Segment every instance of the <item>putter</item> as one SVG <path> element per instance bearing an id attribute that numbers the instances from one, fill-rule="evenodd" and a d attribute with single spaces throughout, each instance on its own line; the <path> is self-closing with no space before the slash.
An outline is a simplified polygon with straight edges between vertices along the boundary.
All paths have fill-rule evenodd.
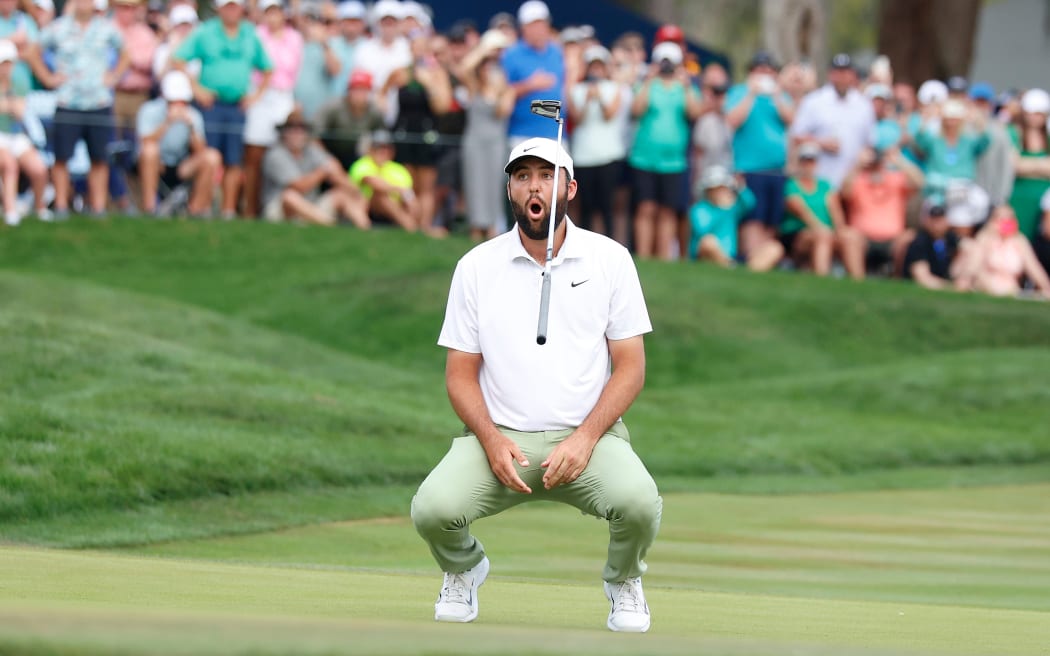
<path id="1" fill-rule="evenodd" d="M 557 198 L 560 170 L 560 159 L 563 125 L 564 121 L 561 115 L 561 100 L 533 100 L 530 107 L 531 112 L 540 116 L 553 119 L 557 124 L 557 147 L 555 156 L 552 200 L 550 213 L 546 256 L 541 289 L 541 298 L 536 341 L 538 345 L 544 345 L 547 340 L 547 331 L 551 286 L 551 262 L 553 258 L 554 236 L 556 222 Z"/>

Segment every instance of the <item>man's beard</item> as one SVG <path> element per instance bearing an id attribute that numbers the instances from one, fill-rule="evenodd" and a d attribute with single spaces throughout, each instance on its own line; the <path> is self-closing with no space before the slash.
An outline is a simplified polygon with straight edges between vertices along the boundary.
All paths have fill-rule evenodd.
<path id="1" fill-rule="evenodd" d="M 537 196 L 530 196 L 523 205 L 512 201 L 510 203 L 513 216 L 518 227 L 527 238 L 535 240 L 546 240 L 550 229 L 550 212 L 549 199 L 544 199 Z M 562 224 L 567 211 L 568 202 L 567 194 L 563 194 L 559 196 L 555 216 L 555 231 Z M 533 203 L 538 203 L 544 214 L 544 220 L 534 228 L 527 215 L 526 207 Z"/>

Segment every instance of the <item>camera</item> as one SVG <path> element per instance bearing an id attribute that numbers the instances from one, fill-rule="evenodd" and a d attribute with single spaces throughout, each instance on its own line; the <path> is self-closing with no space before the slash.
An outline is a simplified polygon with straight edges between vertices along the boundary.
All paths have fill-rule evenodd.
<path id="1" fill-rule="evenodd" d="M 676 65 L 672 61 L 668 59 L 662 59 L 659 63 L 659 74 L 662 76 L 668 76 L 673 75 L 676 69 Z"/>

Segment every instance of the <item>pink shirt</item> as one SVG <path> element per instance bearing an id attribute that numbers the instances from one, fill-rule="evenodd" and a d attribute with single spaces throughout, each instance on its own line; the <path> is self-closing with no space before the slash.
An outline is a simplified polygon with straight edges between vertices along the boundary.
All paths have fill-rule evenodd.
<path id="1" fill-rule="evenodd" d="M 144 24 L 137 22 L 125 27 L 114 21 L 114 25 L 122 35 L 124 43 L 124 49 L 128 54 L 131 64 L 117 86 L 117 90 L 133 92 L 148 92 L 152 84 L 152 68 L 154 53 L 158 44 L 158 39 L 152 30 Z"/>
<path id="2" fill-rule="evenodd" d="M 907 176 L 899 170 L 882 170 L 878 181 L 870 172 L 863 172 L 857 175 L 850 186 L 850 193 L 846 198 L 848 205 L 848 222 L 870 240 L 881 242 L 890 241 L 896 238 L 906 230 L 907 201 L 911 192 Z"/>
<path id="3" fill-rule="evenodd" d="M 304 44 L 301 34 L 290 26 L 285 26 L 282 30 L 279 37 L 272 36 L 265 25 L 257 25 L 257 34 L 273 64 L 272 75 L 270 79 L 269 88 L 277 90 L 291 92 L 295 87 L 302 61 Z M 261 78 L 261 74 L 255 73 L 253 81 L 257 85 Z"/>

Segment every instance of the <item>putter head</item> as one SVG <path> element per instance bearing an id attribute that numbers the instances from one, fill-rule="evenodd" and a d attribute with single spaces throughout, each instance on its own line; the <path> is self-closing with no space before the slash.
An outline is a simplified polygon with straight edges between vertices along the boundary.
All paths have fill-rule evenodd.
<path id="1" fill-rule="evenodd" d="M 532 113 L 548 118 L 559 120 L 560 118 L 561 101 L 557 100 L 535 100 L 531 102 L 530 109 Z"/>

